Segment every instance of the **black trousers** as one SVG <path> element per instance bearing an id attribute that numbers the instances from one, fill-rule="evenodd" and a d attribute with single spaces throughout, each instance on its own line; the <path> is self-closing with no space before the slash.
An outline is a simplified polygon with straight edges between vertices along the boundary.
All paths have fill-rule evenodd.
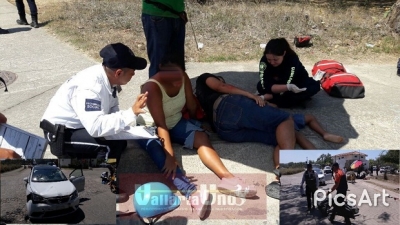
<path id="1" fill-rule="evenodd" d="M 35 0 L 27 0 L 30 10 L 31 15 L 36 15 L 38 14 L 37 10 L 37 6 L 36 5 Z M 25 15 L 25 7 L 23 1 L 24 0 L 16 0 L 16 7 L 17 5 L 18 14 L 22 14 Z"/>
<path id="2" fill-rule="evenodd" d="M 104 158 L 106 153 L 108 152 L 108 159 L 115 158 L 117 161 L 117 165 L 118 165 L 122 151 L 127 147 L 127 140 L 106 140 L 103 138 L 93 138 L 83 127 L 82 129 L 66 129 L 64 135 L 64 142 L 70 142 L 73 144 L 67 144 L 65 148 L 65 152 L 68 156 L 76 158 L 95 158 L 100 159 Z"/>
<path id="3" fill-rule="evenodd" d="M 335 204 L 331 213 L 330 220 L 333 221 L 338 211 L 341 210 L 342 207 L 344 207 L 344 205 L 342 206 L 337 206 Z M 344 202 L 344 198 L 343 197 L 339 197 L 338 196 L 337 201 L 339 204 Z M 351 224 L 350 218 L 345 216 L 345 221 L 346 225 L 349 224 Z M 343 194 L 344 196 L 347 194 L 343 193 L 336 193 L 339 194 Z"/>
<path id="4" fill-rule="evenodd" d="M 314 79 L 310 77 L 310 78 L 306 79 L 304 83 L 302 85 L 298 85 L 299 88 L 308 88 L 304 91 L 299 93 L 295 93 L 290 91 L 287 91 L 282 94 L 273 94 L 273 99 L 269 100 L 269 102 L 276 104 L 278 107 L 283 108 L 288 108 L 302 104 L 305 101 L 309 99 L 320 91 L 320 83 L 319 81 L 315 81 Z M 264 89 L 263 90 L 261 84 L 261 80 L 257 85 L 257 89 L 260 94 L 267 94 L 267 93 Z"/>
<path id="5" fill-rule="evenodd" d="M 307 201 L 307 205 L 308 209 L 311 209 L 311 205 L 315 206 L 313 204 L 314 202 L 314 194 L 316 190 L 316 188 L 310 188 L 306 186 L 306 191 Z"/>

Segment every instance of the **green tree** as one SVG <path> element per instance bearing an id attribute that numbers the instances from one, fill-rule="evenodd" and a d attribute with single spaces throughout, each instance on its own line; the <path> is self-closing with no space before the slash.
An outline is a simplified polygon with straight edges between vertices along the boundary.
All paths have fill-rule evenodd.
<path id="1" fill-rule="evenodd" d="M 399 161 L 400 160 L 399 155 L 400 150 L 390 150 L 388 151 L 387 151 L 379 157 L 379 160 L 384 162 L 389 163 L 400 164 Z"/>
<path id="2" fill-rule="evenodd" d="M 333 161 L 332 157 L 330 153 L 326 154 L 323 154 L 318 157 L 316 161 L 316 163 L 321 165 L 322 166 L 331 165 Z"/>

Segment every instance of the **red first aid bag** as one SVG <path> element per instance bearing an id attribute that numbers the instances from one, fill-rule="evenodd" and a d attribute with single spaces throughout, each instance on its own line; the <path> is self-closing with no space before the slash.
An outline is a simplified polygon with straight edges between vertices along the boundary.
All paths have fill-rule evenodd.
<path id="1" fill-rule="evenodd" d="M 361 98 L 365 97 L 365 89 L 363 84 L 359 78 L 355 75 L 350 73 L 343 72 L 341 73 L 331 74 L 327 73 L 321 80 L 321 86 L 330 96 L 342 98 Z"/>
<path id="2" fill-rule="evenodd" d="M 328 93 L 331 96 L 343 98 L 363 98 L 365 95 L 365 88 L 363 84 L 359 78 L 354 74 L 347 72 L 343 64 L 337 61 L 333 60 L 322 60 L 316 63 L 312 69 L 312 74 L 316 80 L 320 80 L 321 85 L 322 89 Z"/>
<path id="3" fill-rule="evenodd" d="M 334 60 L 321 60 L 314 64 L 314 65 L 311 72 L 314 77 L 317 74 L 318 70 L 328 73 L 333 74 L 341 72 L 346 72 L 346 70 L 343 65 L 343 64 Z"/>

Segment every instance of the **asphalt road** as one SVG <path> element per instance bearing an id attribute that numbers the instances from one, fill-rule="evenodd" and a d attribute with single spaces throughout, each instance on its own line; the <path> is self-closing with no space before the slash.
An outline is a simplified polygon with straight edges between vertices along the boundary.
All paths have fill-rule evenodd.
<path id="1" fill-rule="evenodd" d="M 84 170 L 83 172 L 85 176 L 85 190 L 79 194 L 80 200 L 80 208 L 74 214 L 54 219 L 27 221 L 25 221 L 26 207 L 25 182 L 24 184 L 23 178 L 29 175 L 30 170 L 29 168 L 25 169 L 21 168 L 13 171 L 1 174 L 1 222 L 10 223 L 46 223 L 93 224 L 115 224 L 116 220 L 115 213 L 116 208 L 115 195 L 110 190 L 108 186 L 101 184 L 100 174 L 108 169 L 103 168 L 95 168 L 92 170 Z M 71 170 L 67 169 L 63 169 L 64 174 L 68 176 Z"/>
<path id="2" fill-rule="evenodd" d="M 348 183 L 348 190 L 347 195 L 352 194 L 356 195 L 355 199 L 358 205 L 360 204 L 360 200 L 367 200 L 369 195 L 369 197 L 374 204 L 374 194 L 381 194 L 381 197 L 377 198 L 377 205 L 369 206 L 368 204 L 364 203 L 359 206 L 359 214 L 355 219 L 351 219 L 352 224 L 363 225 L 390 224 L 399 224 L 399 209 L 400 201 L 386 196 L 385 201 L 389 206 L 384 206 L 382 199 L 382 188 L 366 180 L 356 179 L 356 183 Z M 292 175 L 282 176 L 281 180 L 282 184 L 281 189 L 280 214 L 280 224 L 283 225 L 287 224 L 310 225 L 318 224 L 319 225 L 331 224 L 327 217 L 322 217 L 318 209 L 314 210 L 309 213 L 307 211 L 307 202 L 306 197 L 301 197 L 300 192 L 300 184 L 303 172 Z M 318 187 L 326 192 L 326 191 L 333 186 L 333 180 L 329 177 L 326 181 L 326 185 Z M 335 220 L 335 224 L 344 224 L 344 218 L 340 216 L 336 216 Z M 392 196 L 398 197 L 398 194 L 391 191 L 389 187 L 388 187 L 385 192 L 388 193 Z M 364 191 L 365 195 L 362 194 Z"/>

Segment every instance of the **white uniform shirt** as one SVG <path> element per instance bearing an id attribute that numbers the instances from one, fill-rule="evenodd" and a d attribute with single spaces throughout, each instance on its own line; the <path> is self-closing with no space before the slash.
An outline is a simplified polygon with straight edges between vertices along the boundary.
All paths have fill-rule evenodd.
<path id="1" fill-rule="evenodd" d="M 130 124 L 136 124 L 136 116 L 131 108 L 127 110 L 119 110 L 118 96 L 113 97 L 113 90 L 105 73 L 103 66 L 100 64 L 88 68 L 79 72 L 64 83 L 59 89 L 51 100 L 42 118 L 47 120 L 53 124 L 62 124 L 71 129 L 85 128 L 91 136 L 96 137 L 110 136 L 118 133 Z"/>

